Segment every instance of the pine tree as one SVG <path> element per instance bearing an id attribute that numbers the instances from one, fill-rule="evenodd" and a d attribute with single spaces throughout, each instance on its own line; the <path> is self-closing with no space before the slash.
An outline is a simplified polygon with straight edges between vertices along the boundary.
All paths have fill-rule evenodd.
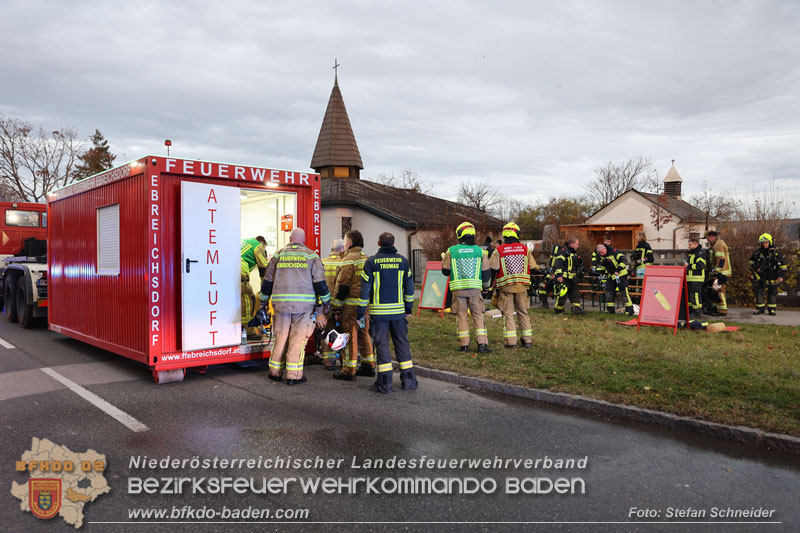
<path id="1" fill-rule="evenodd" d="M 74 179 L 78 181 L 113 167 L 113 162 L 117 156 L 110 153 L 108 142 L 103 136 L 101 132 L 96 129 L 95 134 L 90 137 L 93 146 L 79 156 L 80 163 L 74 173 Z"/>

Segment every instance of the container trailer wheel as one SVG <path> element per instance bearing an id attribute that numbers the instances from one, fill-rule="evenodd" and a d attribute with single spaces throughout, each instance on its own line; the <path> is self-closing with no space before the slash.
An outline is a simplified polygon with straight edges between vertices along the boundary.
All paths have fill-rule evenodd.
<path id="1" fill-rule="evenodd" d="M 178 369 L 162 371 L 152 370 L 153 381 L 158 385 L 167 383 L 183 381 L 186 374 L 186 368 Z"/>
<path id="2" fill-rule="evenodd" d="M 8 321 L 13 323 L 18 321 L 18 317 L 16 305 L 16 276 L 10 274 L 5 278 L 3 291 L 4 297 L 4 307 L 3 311 L 6 316 Z"/>

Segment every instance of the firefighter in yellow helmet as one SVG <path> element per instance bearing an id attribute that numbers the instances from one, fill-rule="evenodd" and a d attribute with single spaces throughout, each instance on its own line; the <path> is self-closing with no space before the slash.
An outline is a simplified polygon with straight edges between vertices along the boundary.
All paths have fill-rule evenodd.
<path id="1" fill-rule="evenodd" d="M 519 227 L 515 222 L 510 222 L 503 227 L 503 244 L 497 247 L 490 259 L 490 267 L 495 273 L 495 286 L 498 293 L 498 302 L 497 306 L 504 318 L 504 343 L 506 348 L 515 348 L 517 344 L 517 325 L 514 318 L 515 310 L 521 335 L 521 348 L 530 348 L 532 341 L 532 330 L 530 317 L 528 313 L 530 305 L 528 290 L 531 284 L 530 271 L 539 268 L 528 247 L 519 241 Z"/>
<path id="2" fill-rule="evenodd" d="M 759 246 L 750 257 L 751 278 L 756 298 L 756 309 L 754 314 L 763 314 L 765 310 L 765 292 L 766 294 L 766 306 L 768 314 L 772 316 L 776 315 L 778 286 L 782 283 L 787 275 L 788 269 L 779 251 L 774 245 L 772 235 L 764 232 L 759 238 Z"/>
<path id="3" fill-rule="evenodd" d="M 452 293 L 453 305 L 457 313 L 457 329 L 460 346 L 458 350 L 466 353 L 469 349 L 470 339 L 468 311 L 472 316 L 479 353 L 490 353 L 484 317 L 485 306 L 481 292 L 484 287 L 488 286 L 491 276 L 489 265 L 488 253 L 475 244 L 475 228 L 470 222 L 464 222 L 455 229 L 459 244 L 450 247 L 444 255 L 442 265 L 442 274 L 450 277 L 449 288 Z"/>

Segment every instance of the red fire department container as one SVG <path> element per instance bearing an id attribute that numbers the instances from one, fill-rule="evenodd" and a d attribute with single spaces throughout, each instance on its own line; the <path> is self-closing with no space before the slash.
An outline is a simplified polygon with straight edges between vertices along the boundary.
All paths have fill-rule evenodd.
<path id="1" fill-rule="evenodd" d="M 55 191 L 48 196 L 49 329 L 149 365 L 156 380 L 191 367 L 269 357 L 268 344 L 242 342 L 240 318 L 240 259 L 241 239 L 264 235 L 270 256 L 288 242 L 288 234 L 281 229 L 282 216 L 293 215 L 297 227 L 306 229 L 306 245 L 320 253 L 320 178 L 317 174 L 193 160 L 148 156 Z"/>

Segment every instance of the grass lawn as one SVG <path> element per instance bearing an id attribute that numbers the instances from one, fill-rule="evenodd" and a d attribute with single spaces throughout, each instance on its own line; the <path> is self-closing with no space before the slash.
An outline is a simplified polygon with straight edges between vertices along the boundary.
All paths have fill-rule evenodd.
<path id="1" fill-rule="evenodd" d="M 423 366 L 532 387 L 577 394 L 721 423 L 753 427 L 800 437 L 800 340 L 795 327 L 745 324 L 739 332 L 714 334 L 681 330 L 674 337 L 671 329 L 658 327 L 625 327 L 615 323 L 628 318 L 592 312 L 585 316 L 555 315 L 552 310 L 531 309 L 534 334 L 532 349 L 504 349 L 502 318 L 487 319 L 490 354 L 477 354 L 474 334 L 468 354 L 457 351 L 455 316 L 424 311 L 410 320 L 409 335 L 415 362 Z"/>

